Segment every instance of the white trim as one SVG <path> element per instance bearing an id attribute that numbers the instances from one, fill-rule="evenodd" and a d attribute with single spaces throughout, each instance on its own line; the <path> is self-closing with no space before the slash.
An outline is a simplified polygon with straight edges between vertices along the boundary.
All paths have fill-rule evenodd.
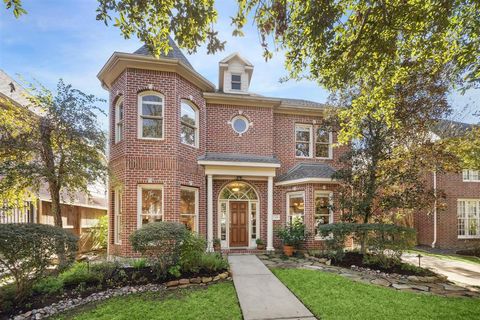
<path id="1" fill-rule="evenodd" d="M 241 137 L 243 134 L 247 132 L 252 125 L 252 123 L 243 115 L 240 114 L 235 116 L 229 121 L 228 122 L 231 126 L 233 131 Z M 243 120 L 245 122 L 246 126 L 245 130 L 241 132 L 239 132 L 235 129 L 234 124 L 235 121 L 240 119 Z"/>
<path id="2" fill-rule="evenodd" d="M 144 140 L 165 140 L 165 96 L 159 92 L 149 90 L 151 91 L 143 91 L 138 94 L 137 103 L 137 138 Z M 153 102 L 147 102 L 150 104 L 162 105 L 162 115 L 161 120 L 162 122 L 162 138 L 154 137 L 143 137 L 143 133 L 142 110 L 143 97 L 148 95 L 159 96 L 162 100 L 161 104 Z"/>
<path id="3" fill-rule="evenodd" d="M 313 197 L 314 205 L 314 225 L 316 229 L 316 222 L 315 218 L 316 214 L 316 199 L 317 195 L 324 196 L 328 196 L 328 200 L 330 208 L 329 209 L 329 215 L 328 220 L 329 218 L 328 224 L 330 224 L 334 223 L 334 212 L 331 207 L 332 205 L 333 207 L 333 191 L 323 190 L 315 190 L 314 193 L 314 199 Z M 315 241 L 316 240 L 327 240 L 327 237 L 323 237 L 316 234 L 314 236 Z"/>
<path id="4" fill-rule="evenodd" d="M 164 188 L 163 184 L 138 184 L 137 187 L 137 229 L 140 229 L 142 226 L 142 190 L 161 190 L 162 192 L 162 197 L 161 214 L 158 216 L 162 216 L 162 222 L 164 218 L 165 196 Z"/>
<path id="5" fill-rule="evenodd" d="M 313 138 L 312 140 L 313 124 L 295 123 L 294 128 L 294 154 L 295 158 L 306 159 L 313 158 Z M 309 142 L 308 140 L 309 146 L 309 155 L 307 156 L 297 156 L 297 128 L 299 128 L 308 129 L 309 133 Z M 304 142 L 299 142 L 302 143 L 306 143 Z M 302 130 L 305 131 L 307 130 Z"/>
<path id="6" fill-rule="evenodd" d="M 122 210 L 123 199 L 122 188 L 118 187 L 114 189 L 114 244 L 119 245 L 123 244 L 122 243 L 121 238 L 121 233 L 120 226 L 117 220 L 117 216 L 119 218 L 121 223 L 123 211 Z"/>
<path id="7" fill-rule="evenodd" d="M 193 104 L 190 100 L 184 99 L 181 100 L 180 111 L 180 142 L 184 145 L 191 146 L 189 147 L 199 148 L 199 110 L 197 106 Z M 185 104 L 190 107 L 194 111 L 195 115 L 195 123 L 193 127 L 194 128 L 195 140 L 193 145 L 191 144 L 186 143 L 182 141 L 181 132 L 182 134 L 182 126 L 186 125 L 184 126 L 192 127 L 191 125 L 185 124 L 182 121 L 182 110 L 183 104 Z"/>
<path id="8" fill-rule="evenodd" d="M 480 182 L 480 171 L 478 170 L 467 169 L 463 169 L 462 174 L 462 181 L 465 182 Z M 478 179 L 469 178 L 473 175 L 473 171 L 474 172 L 478 173 L 476 174 Z"/>
<path id="9" fill-rule="evenodd" d="M 204 160 L 199 160 L 196 162 L 200 165 L 208 165 L 225 166 L 246 167 L 250 167 L 271 168 L 277 168 L 281 166 L 279 163 L 273 163 L 251 162 L 244 162 L 226 161 Z"/>
<path id="10" fill-rule="evenodd" d="M 274 251 L 273 242 L 273 177 L 269 177 L 268 179 L 267 190 L 267 247 L 267 251 Z M 258 236 L 258 232 L 257 230 L 257 234 Z"/>
<path id="11" fill-rule="evenodd" d="M 185 186 L 181 186 L 179 191 L 185 190 L 189 191 L 193 191 L 195 194 L 195 200 L 194 198 L 195 204 L 195 212 L 193 215 L 195 220 L 194 221 L 194 226 L 195 230 L 193 230 L 194 232 L 199 233 L 199 188 L 195 187 Z M 184 216 L 192 216 L 192 214 L 183 214 Z M 182 214 L 181 212 L 180 215 L 180 219 L 182 215 Z M 180 201 L 181 199 L 181 194 L 180 196 Z"/>
<path id="12" fill-rule="evenodd" d="M 211 174 L 207 175 L 207 250 L 208 252 L 212 252 L 214 251 L 213 246 L 213 177 Z"/>
<path id="13" fill-rule="evenodd" d="M 305 204 L 306 206 L 305 199 L 305 191 L 294 191 L 290 192 L 287 192 L 286 195 L 286 224 L 288 224 L 290 219 L 289 220 L 290 214 L 290 200 L 291 196 L 301 196 L 303 199 L 304 206 L 303 211 L 303 223 L 305 223 Z"/>
<path id="14" fill-rule="evenodd" d="M 278 182 L 274 185 L 277 186 L 286 186 L 299 184 L 312 183 L 328 183 L 333 184 L 338 183 L 336 179 L 328 178 L 303 178 L 301 179 L 290 180 Z"/>
<path id="15" fill-rule="evenodd" d="M 114 119 L 115 117 L 114 124 L 114 140 L 115 144 L 118 143 L 123 140 L 123 136 L 125 119 L 125 109 L 123 103 L 123 96 L 119 97 L 114 107 L 115 108 L 114 113 Z M 119 110 L 120 104 L 122 107 L 122 118 L 120 121 L 120 114 Z M 120 123 L 121 125 L 122 130 L 118 130 L 118 127 Z"/>

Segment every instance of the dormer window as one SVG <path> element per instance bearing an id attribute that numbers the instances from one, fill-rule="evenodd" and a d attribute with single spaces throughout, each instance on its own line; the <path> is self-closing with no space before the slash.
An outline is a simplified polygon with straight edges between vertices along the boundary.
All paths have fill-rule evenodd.
<path id="1" fill-rule="evenodd" d="M 234 90 L 241 90 L 241 75 L 236 74 L 232 74 L 231 77 L 231 89 Z"/>

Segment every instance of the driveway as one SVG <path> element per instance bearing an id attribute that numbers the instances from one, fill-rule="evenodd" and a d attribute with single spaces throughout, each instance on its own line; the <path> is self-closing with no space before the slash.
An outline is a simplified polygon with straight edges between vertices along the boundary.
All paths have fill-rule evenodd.
<path id="1" fill-rule="evenodd" d="M 422 255 L 421 260 L 421 266 L 426 267 L 440 274 L 447 276 L 450 281 L 470 286 L 476 286 L 480 287 L 480 264 L 460 261 L 447 258 L 440 258 L 426 255 Z M 418 258 L 416 253 L 404 253 L 402 256 L 402 260 L 418 266 Z"/>

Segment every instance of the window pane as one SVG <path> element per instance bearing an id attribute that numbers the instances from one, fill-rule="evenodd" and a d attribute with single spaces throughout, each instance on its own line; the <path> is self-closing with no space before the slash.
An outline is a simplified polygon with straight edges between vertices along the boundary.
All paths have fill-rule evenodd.
<path id="1" fill-rule="evenodd" d="M 328 158 L 329 156 L 329 145 L 327 144 L 316 144 L 316 157 L 321 157 Z"/>
<path id="2" fill-rule="evenodd" d="M 180 223 L 184 224 L 188 231 L 196 231 L 195 228 L 195 216 L 191 215 L 181 215 L 180 218 Z"/>
<path id="3" fill-rule="evenodd" d="M 186 214 L 195 215 L 196 213 L 196 198 L 195 200 L 196 192 L 193 190 L 181 189 L 180 209 L 180 213 L 182 214 Z"/>
<path id="4" fill-rule="evenodd" d="M 289 195 L 289 212 L 290 222 L 289 220 L 290 224 L 293 220 L 298 218 L 303 220 L 304 210 L 304 200 L 303 195 Z"/>
<path id="5" fill-rule="evenodd" d="M 182 143 L 190 145 L 195 146 L 195 129 L 187 126 L 186 125 L 182 125 L 181 128 L 181 141 Z"/>
<path id="6" fill-rule="evenodd" d="M 162 213 L 162 190 L 160 189 L 151 190 L 147 189 L 142 189 L 142 215 L 156 215 L 160 216 Z"/>
<path id="7" fill-rule="evenodd" d="M 241 75 L 232 75 L 231 77 L 232 81 L 237 82 L 241 82 Z"/>
<path id="8" fill-rule="evenodd" d="M 221 232 L 221 240 L 226 240 L 226 221 L 227 213 L 226 215 L 227 207 L 227 203 L 223 202 L 220 205 L 220 214 Z"/>
<path id="9" fill-rule="evenodd" d="M 247 128 L 247 124 L 245 120 L 246 119 L 241 118 L 237 118 L 236 120 L 235 118 L 233 125 L 234 129 L 237 133 L 241 133 L 245 132 Z"/>
<path id="10" fill-rule="evenodd" d="M 143 129 L 143 135 L 141 136 L 145 137 L 162 138 L 162 120 L 160 119 L 142 119 Z"/>
<path id="11" fill-rule="evenodd" d="M 256 233 L 256 224 L 257 226 L 256 219 L 256 203 L 251 203 L 251 239 L 256 239 L 257 234 Z"/>
<path id="12" fill-rule="evenodd" d="M 142 215 L 142 225 L 155 222 L 159 222 L 163 221 L 163 220 L 162 216 L 150 216 Z"/>
<path id="13" fill-rule="evenodd" d="M 142 101 L 149 102 L 163 103 L 162 102 L 162 98 L 160 96 L 154 95 L 147 95 L 142 97 Z"/>
<path id="14" fill-rule="evenodd" d="M 316 130 L 316 142 L 320 142 L 329 143 L 329 132 L 319 128 L 319 129 Z"/>
<path id="15" fill-rule="evenodd" d="M 241 83 L 237 82 L 232 82 L 231 86 L 233 90 L 241 90 Z"/>
<path id="16" fill-rule="evenodd" d="M 189 105 L 186 103 L 182 103 L 181 108 L 181 121 L 187 124 L 194 126 L 196 125 L 196 113 L 194 109 Z"/>
<path id="17" fill-rule="evenodd" d="M 118 119 L 119 121 L 123 120 L 123 102 L 119 104 L 118 109 Z"/>
<path id="18" fill-rule="evenodd" d="M 162 105 L 154 104 L 143 103 L 142 106 L 142 115 L 147 116 L 163 117 L 162 116 Z"/>
<path id="19" fill-rule="evenodd" d="M 296 156 L 299 157 L 309 157 L 310 153 L 310 144 L 308 143 L 296 143 Z"/>
<path id="20" fill-rule="evenodd" d="M 306 142 L 310 141 L 310 131 L 307 129 L 301 128 L 297 128 L 296 131 L 296 141 L 302 142 Z"/>

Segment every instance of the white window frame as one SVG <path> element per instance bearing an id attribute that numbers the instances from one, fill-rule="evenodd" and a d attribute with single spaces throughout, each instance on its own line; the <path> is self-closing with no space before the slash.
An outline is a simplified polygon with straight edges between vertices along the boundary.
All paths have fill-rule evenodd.
<path id="1" fill-rule="evenodd" d="M 286 195 L 286 224 L 289 225 L 290 223 L 290 199 L 293 195 L 293 197 L 297 197 L 301 196 L 303 199 L 304 206 L 302 220 L 303 218 L 303 223 L 305 223 L 305 204 L 306 206 L 305 199 L 305 191 L 294 191 L 292 192 L 287 192 Z"/>
<path id="2" fill-rule="evenodd" d="M 199 189 L 195 187 L 193 187 L 181 186 L 180 191 L 185 190 L 189 191 L 193 191 L 195 194 L 195 213 L 193 214 L 184 214 L 180 213 L 180 216 L 194 216 L 194 229 L 193 231 L 197 233 L 199 232 Z M 181 200 L 181 196 L 180 194 L 180 198 Z M 163 204 L 162 207 L 163 209 Z"/>
<path id="3" fill-rule="evenodd" d="M 464 169 L 462 173 L 462 176 L 463 182 L 480 182 L 480 170 Z M 473 177 L 473 176 L 475 172 L 477 177 L 475 180 Z"/>
<path id="4" fill-rule="evenodd" d="M 121 232 L 120 228 L 123 210 L 122 212 L 122 196 L 123 196 L 121 188 L 115 188 L 114 191 L 114 244 L 120 244 L 122 243 L 121 238 Z"/>
<path id="5" fill-rule="evenodd" d="M 457 235 L 458 239 L 479 239 L 480 237 L 480 199 L 457 199 Z M 468 228 L 469 220 L 471 220 L 468 216 L 468 212 L 465 212 L 465 218 L 461 218 L 464 220 L 463 223 L 464 229 L 466 234 L 464 235 L 459 235 L 460 215 L 460 205 L 463 201 L 465 204 L 465 210 L 467 207 L 467 202 L 476 202 L 476 218 L 473 218 L 473 220 L 477 220 L 477 226 L 476 235 L 468 235 Z"/>
<path id="6" fill-rule="evenodd" d="M 137 229 L 140 229 L 142 226 L 142 190 L 161 190 L 162 192 L 162 199 L 161 214 L 158 216 L 161 216 L 163 222 L 164 220 L 164 214 L 165 200 L 164 202 L 165 197 L 164 186 L 161 184 L 139 184 L 137 187 Z"/>
<path id="7" fill-rule="evenodd" d="M 123 103 L 123 97 L 120 97 L 116 103 L 115 106 L 115 110 L 114 114 L 115 114 L 114 135 L 114 139 L 115 143 L 118 143 L 123 140 L 123 130 L 124 126 L 125 110 Z M 120 106 L 122 106 L 123 112 L 122 116 L 123 115 L 122 119 L 120 119 Z"/>
<path id="8" fill-rule="evenodd" d="M 252 124 L 244 115 L 236 115 L 228 122 L 231 126 L 233 131 L 240 136 L 241 136 L 247 132 Z M 246 125 L 245 131 L 239 132 L 235 129 L 234 124 L 236 120 L 241 120 L 245 121 Z"/>
<path id="9" fill-rule="evenodd" d="M 138 94 L 137 105 L 138 105 L 137 112 L 137 128 L 138 126 L 137 135 L 138 139 L 149 140 L 165 140 L 165 96 L 159 92 L 153 91 L 144 91 Z M 156 117 L 146 116 L 146 117 L 142 115 L 143 110 L 142 109 L 143 97 L 148 95 L 152 95 L 160 97 L 163 101 L 161 103 L 149 102 L 149 104 L 154 104 L 161 105 L 162 109 L 162 117 Z M 161 120 L 162 124 L 162 138 L 154 137 L 143 137 L 143 123 L 142 119 L 144 118 L 151 119 Z"/>
<path id="10" fill-rule="evenodd" d="M 314 147 L 313 142 L 312 136 L 313 130 L 313 125 L 309 124 L 304 124 L 297 123 L 294 127 L 294 149 L 295 157 L 298 158 L 313 158 L 313 145 Z M 309 155 L 307 156 L 301 156 L 297 155 L 297 128 L 308 129 L 309 133 Z M 301 141 L 298 143 L 306 143 L 305 141 Z M 307 130 L 302 130 L 305 131 Z"/>
<path id="11" fill-rule="evenodd" d="M 199 144 L 199 110 L 191 101 L 183 99 L 181 100 L 180 113 L 180 140 L 182 144 L 193 147 L 198 148 Z M 183 104 L 185 104 L 192 108 L 195 114 L 195 123 L 193 126 L 190 124 L 186 123 L 182 121 L 182 108 Z M 186 126 L 190 128 L 194 129 L 194 144 L 190 144 L 183 141 L 181 135 L 183 126 Z"/>
<path id="12" fill-rule="evenodd" d="M 316 228 L 316 199 L 317 195 L 324 196 L 328 196 L 330 209 L 329 207 L 329 215 L 328 220 L 329 218 L 328 224 L 330 224 L 334 223 L 334 213 L 331 207 L 333 204 L 333 192 L 331 191 L 316 190 L 314 193 L 314 216 L 315 230 Z M 315 234 L 315 240 L 325 240 L 329 237 L 323 237 L 319 235 Z"/>
<path id="13" fill-rule="evenodd" d="M 236 91 L 241 91 L 242 89 L 242 74 L 236 73 L 231 73 L 230 76 L 230 86 L 231 90 Z M 237 83 L 241 86 L 240 87 L 239 89 L 234 89 L 233 87 L 233 83 Z M 240 80 L 239 81 L 235 81 L 233 80 L 233 76 L 239 76 L 240 78 Z"/>
<path id="14" fill-rule="evenodd" d="M 317 141 L 317 131 L 318 129 L 322 129 L 322 127 L 315 127 L 314 130 L 314 137 L 313 137 L 315 140 L 315 158 L 320 159 L 332 159 L 333 157 L 333 146 L 332 148 L 333 142 L 333 135 L 331 131 L 328 131 L 329 136 L 328 147 L 328 157 L 318 157 L 316 156 L 317 146 L 319 144 L 328 144 L 326 143 Z"/>

